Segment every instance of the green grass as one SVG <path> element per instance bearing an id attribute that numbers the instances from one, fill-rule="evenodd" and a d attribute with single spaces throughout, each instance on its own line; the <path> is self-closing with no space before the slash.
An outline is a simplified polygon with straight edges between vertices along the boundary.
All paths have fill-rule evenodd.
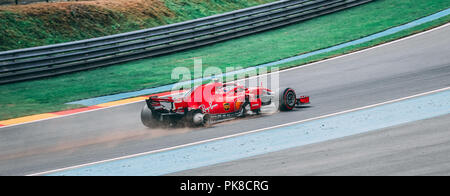
<path id="1" fill-rule="evenodd" d="M 222 13 L 275 1 L 276 0 L 235 0 L 231 1 L 227 0 L 135 0 L 131 1 L 125 0 L 114 0 L 112 3 L 107 0 L 99 0 L 95 1 L 87 1 L 56 3 L 44 3 L 16 6 L 0 6 L 0 51 L 31 47 L 79 40 L 121 33 L 189 20 Z"/>
<path id="2" fill-rule="evenodd" d="M 336 45 L 345 42 L 353 40 L 385 30 L 437 12 L 450 7 L 450 2 L 445 0 L 401 0 L 397 1 L 379 0 L 368 4 L 285 27 L 196 49 L 159 57 L 126 63 L 119 65 L 45 79 L 5 85 L 0 86 L 0 119 L 7 119 L 32 114 L 55 111 L 79 106 L 63 104 L 71 101 L 117 93 L 138 90 L 178 82 L 170 79 L 171 69 L 178 66 L 193 67 L 193 58 L 202 58 L 204 67 L 213 66 L 224 68 L 228 66 L 249 67 Z M 282 68 L 291 67 L 372 46 L 449 22 L 450 17 L 443 18 L 426 24 L 366 43 L 332 52 L 315 56 L 302 60 L 281 65 Z"/>

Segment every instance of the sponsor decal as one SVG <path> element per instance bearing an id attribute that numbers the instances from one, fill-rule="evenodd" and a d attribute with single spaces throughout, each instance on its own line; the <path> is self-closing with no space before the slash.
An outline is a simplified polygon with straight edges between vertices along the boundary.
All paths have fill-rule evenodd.
<path id="1" fill-rule="evenodd" d="M 209 107 L 207 107 L 203 104 L 198 107 L 201 109 L 202 109 L 203 113 L 210 113 L 211 110 L 218 106 L 218 104 L 211 105 L 211 102 Z"/>
<path id="2" fill-rule="evenodd" d="M 223 106 L 225 110 L 225 111 L 229 111 L 230 109 L 230 103 L 224 103 Z"/>

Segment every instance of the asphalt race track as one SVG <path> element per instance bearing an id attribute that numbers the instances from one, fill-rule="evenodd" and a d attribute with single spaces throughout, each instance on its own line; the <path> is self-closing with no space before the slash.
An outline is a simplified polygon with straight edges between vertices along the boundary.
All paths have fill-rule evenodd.
<path id="1" fill-rule="evenodd" d="M 420 35 L 353 54 L 280 73 L 281 87 L 290 87 L 296 89 L 299 94 L 311 95 L 311 107 L 299 109 L 295 111 L 226 122 L 208 128 L 165 130 L 149 130 L 141 124 L 139 115 L 143 102 L 131 104 L 26 124 L 0 128 L 0 175 L 27 175 L 82 164 L 175 146 L 315 117 L 409 96 L 450 86 L 450 25 Z M 450 152 L 449 143 L 450 122 L 448 115 L 431 119 L 389 128 L 375 133 L 362 134 L 230 162 L 176 173 L 176 175 L 346 175 L 376 175 L 403 174 L 410 175 L 433 174 L 450 174 L 449 156 Z M 398 150 L 392 150 L 386 145 L 391 145 Z M 385 140 L 391 140 L 393 143 L 386 144 Z M 309 157 L 303 160 L 299 155 Z M 356 152 L 360 156 L 353 156 Z"/>
<path id="2" fill-rule="evenodd" d="M 396 126 L 365 134 L 361 134 L 309 145 L 247 158 L 240 160 L 174 173 L 170 175 L 244 175 L 248 176 L 255 175 L 280 175 L 284 176 L 309 175 L 401 175 L 450 175 L 450 132 L 449 128 L 450 122 L 450 114 L 445 116 L 408 123 L 400 126 Z"/>

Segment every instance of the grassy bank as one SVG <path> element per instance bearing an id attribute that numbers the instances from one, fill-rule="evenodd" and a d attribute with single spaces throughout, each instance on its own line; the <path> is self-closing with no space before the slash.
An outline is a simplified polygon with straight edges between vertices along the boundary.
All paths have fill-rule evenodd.
<path id="1" fill-rule="evenodd" d="M 153 87 L 175 82 L 169 77 L 173 68 L 178 66 L 193 67 L 193 58 L 202 58 L 204 67 L 215 66 L 223 68 L 227 66 L 234 66 L 247 67 L 278 60 L 284 58 L 328 47 L 370 35 L 411 21 L 431 14 L 450 7 L 450 2 L 445 0 L 430 1 L 426 0 L 403 0 L 397 1 L 379 0 L 368 4 L 282 28 L 213 45 L 183 52 L 94 70 L 82 72 L 51 78 L 5 85 L 0 86 L 0 119 L 6 119 L 20 116 L 72 108 L 77 106 L 63 104 L 72 101 L 87 98 Z M 445 18 L 435 21 L 386 37 L 356 46 L 349 47 L 338 51 L 311 57 L 307 59 L 282 65 L 282 67 L 295 66 L 371 46 L 404 36 L 449 22 L 450 16 Z"/>
<path id="2" fill-rule="evenodd" d="M 0 6 L 0 51 L 45 45 L 91 38 L 132 31 L 167 24 L 203 17 L 248 7 L 274 1 L 276 0 L 235 0 L 233 1 L 221 0 L 107 0 L 94 0 L 90 1 L 47 3 L 42 3 L 23 5 Z"/>

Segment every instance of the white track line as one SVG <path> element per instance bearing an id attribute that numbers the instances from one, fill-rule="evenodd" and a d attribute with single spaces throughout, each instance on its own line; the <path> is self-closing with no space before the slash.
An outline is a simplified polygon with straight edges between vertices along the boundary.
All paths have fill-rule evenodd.
<path id="1" fill-rule="evenodd" d="M 110 159 L 88 163 L 69 167 L 53 170 L 37 173 L 31 174 L 27 176 L 35 176 L 48 174 L 88 166 L 119 160 L 131 158 L 139 156 L 147 155 L 172 150 L 190 146 L 201 144 L 224 139 L 236 137 L 249 134 L 263 131 L 292 125 L 306 122 L 321 119 L 338 115 L 352 112 L 366 109 L 388 104 L 427 95 L 445 91 L 450 89 L 449 87 L 439 89 L 418 94 L 397 99 L 375 104 L 370 105 L 352 109 L 334 113 L 320 116 L 298 121 L 283 124 L 254 130 L 235 134 L 214 138 L 200 141 L 181 145 L 166 148 L 140 153 Z"/>

